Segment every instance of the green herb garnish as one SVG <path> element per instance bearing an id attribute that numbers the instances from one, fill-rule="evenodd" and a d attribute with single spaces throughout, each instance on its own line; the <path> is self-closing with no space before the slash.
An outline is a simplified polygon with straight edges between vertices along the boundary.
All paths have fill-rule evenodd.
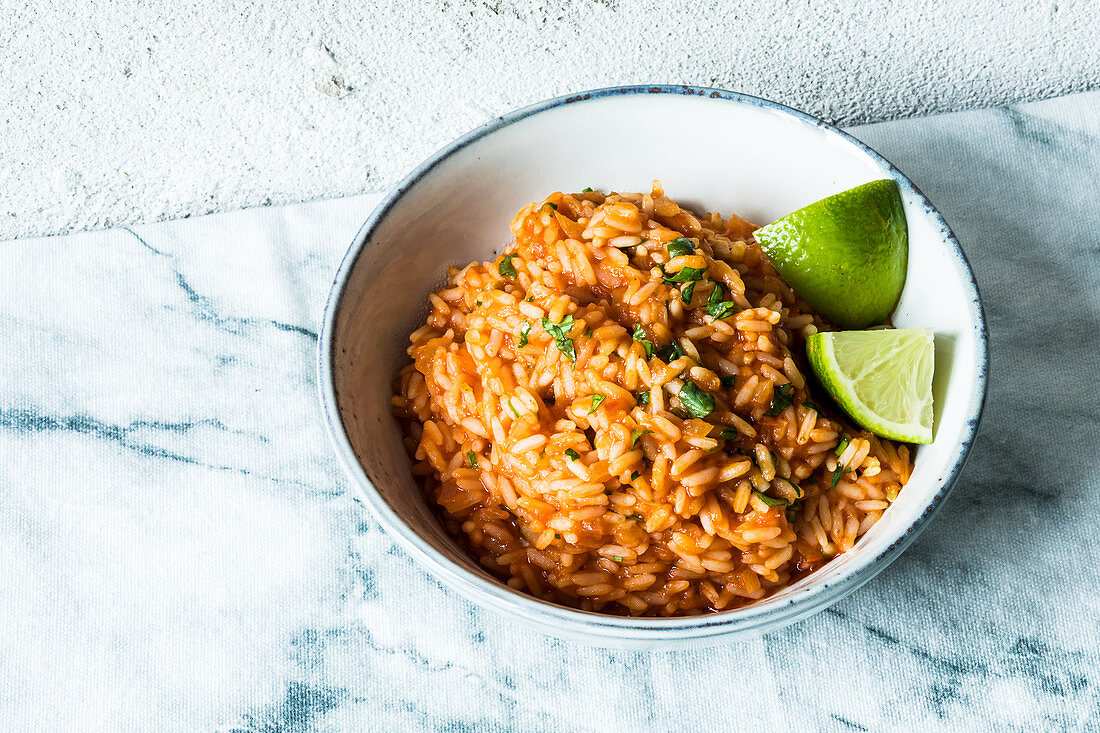
<path id="1" fill-rule="evenodd" d="M 821 412 L 820 408 L 811 400 L 807 399 L 802 402 L 802 405 L 810 409 L 812 409 L 819 413 Z"/>
<path id="2" fill-rule="evenodd" d="M 631 475 L 630 479 L 631 481 L 635 481 L 641 476 L 640 472 L 636 471 L 634 471 Z"/>
<path id="3" fill-rule="evenodd" d="M 575 321 L 573 315 L 567 315 L 560 324 L 555 324 L 545 317 L 541 318 L 541 323 L 545 331 L 551 335 L 554 339 L 558 349 L 569 358 L 571 362 L 575 364 L 576 360 L 576 355 L 574 343 L 567 335 L 574 325 Z"/>
<path id="4" fill-rule="evenodd" d="M 737 308 L 736 304 L 730 301 L 724 301 L 724 287 L 719 283 L 715 283 L 715 286 L 710 295 L 706 307 L 707 313 L 718 319 L 722 319 L 727 317 L 735 312 Z"/>
<path id="5" fill-rule="evenodd" d="M 729 388 L 733 388 L 736 383 L 736 376 L 735 375 L 731 376 L 724 376 L 720 378 L 721 386 Z"/>
<path id="6" fill-rule="evenodd" d="M 774 388 L 773 399 L 771 405 L 764 415 L 770 417 L 774 417 L 779 415 L 788 407 L 792 404 L 793 385 L 789 384 L 778 385 Z"/>
<path id="7" fill-rule="evenodd" d="M 796 500 L 787 507 L 786 512 L 786 516 L 789 523 L 793 522 L 802 508 L 802 504 L 801 500 Z"/>
<path id="8" fill-rule="evenodd" d="M 586 187 L 580 192 L 584 193 L 593 192 L 591 191 L 595 190 L 590 187 Z"/>
<path id="9" fill-rule="evenodd" d="M 707 268 L 695 268 L 685 267 L 672 275 L 666 275 L 664 282 L 667 285 L 686 282 L 696 281 L 702 278 Z"/>
<path id="10" fill-rule="evenodd" d="M 769 507 L 774 507 L 788 504 L 787 500 L 769 496 L 753 489 L 753 494 Z"/>
<path id="11" fill-rule="evenodd" d="M 611 556 L 612 560 L 619 563 L 623 562 L 623 557 L 619 556 Z"/>
<path id="12" fill-rule="evenodd" d="M 514 417 L 518 419 L 521 416 L 512 403 L 512 399 L 507 399 L 508 406 Z"/>
<path id="13" fill-rule="evenodd" d="M 645 430 L 633 429 L 631 436 L 631 448 L 634 448 L 639 439 L 645 435 L 653 432 L 649 430 Z"/>
<path id="14" fill-rule="evenodd" d="M 835 489 L 843 475 L 849 472 L 847 469 L 841 469 L 834 472 L 829 490 Z"/>
<path id="15" fill-rule="evenodd" d="M 632 334 L 633 340 L 642 343 L 647 359 L 652 358 L 655 348 L 653 342 L 646 338 L 646 334 L 640 324 L 636 324 Z"/>
<path id="16" fill-rule="evenodd" d="M 602 394 L 593 395 L 591 406 L 588 412 L 589 416 L 590 415 L 595 412 L 599 405 L 603 403 L 607 396 Z"/>
<path id="17" fill-rule="evenodd" d="M 590 327 L 588 327 L 583 334 L 584 337 L 591 337 L 593 334 L 593 329 Z"/>
<path id="18" fill-rule="evenodd" d="M 702 390 L 694 382 L 686 382 L 679 392 L 678 397 L 685 410 L 694 418 L 703 418 L 713 412 L 716 404 L 714 396 Z"/>
<path id="19" fill-rule="evenodd" d="M 632 519 L 638 521 L 638 522 L 642 522 L 644 521 L 642 517 L 640 515 L 636 514 L 632 514 L 627 516 L 628 519 Z"/>
<path id="20" fill-rule="evenodd" d="M 690 303 L 692 298 L 695 285 L 695 282 L 689 282 L 681 291 L 681 300 L 685 305 Z"/>
<path id="21" fill-rule="evenodd" d="M 716 319 L 721 320 L 735 314 L 738 310 L 738 306 L 734 302 L 725 301 L 714 305 L 707 305 L 707 312 Z"/>
<path id="22" fill-rule="evenodd" d="M 651 397 L 650 391 L 644 391 L 635 396 L 639 404 L 644 406 L 649 405 Z"/>
<path id="23" fill-rule="evenodd" d="M 685 352 L 678 342 L 674 341 L 658 350 L 657 355 L 668 364 L 685 355 Z"/>
<path id="24" fill-rule="evenodd" d="M 667 243 L 666 250 L 670 259 L 680 256 L 692 254 L 696 251 L 695 245 L 688 239 L 683 237 L 679 237 Z"/>
<path id="25" fill-rule="evenodd" d="M 475 452 L 471 450 L 466 453 L 466 457 L 468 461 L 470 467 L 474 468 L 478 468 L 478 463 Z"/>
<path id="26" fill-rule="evenodd" d="M 520 331 L 520 340 L 517 348 L 522 348 L 528 345 L 530 332 L 532 327 L 529 322 L 524 324 Z"/>
<path id="27" fill-rule="evenodd" d="M 850 442 L 850 436 L 844 435 L 842 439 L 834 451 L 834 454 L 838 457 L 840 457 L 848 446 Z"/>
<path id="28" fill-rule="evenodd" d="M 508 277 L 516 277 L 518 274 L 511 260 L 519 256 L 517 254 L 509 254 L 504 257 L 498 267 L 498 271 L 500 275 Z"/>
<path id="29" fill-rule="evenodd" d="M 731 440 L 735 439 L 739 436 L 739 432 L 736 428 L 730 427 L 724 427 L 720 432 L 720 437 L 725 440 Z"/>
<path id="30" fill-rule="evenodd" d="M 564 452 L 566 456 L 573 460 L 578 460 L 580 457 L 579 453 L 572 449 L 568 447 Z"/>
<path id="31" fill-rule="evenodd" d="M 544 202 L 542 209 L 544 209 L 547 207 L 551 208 L 552 210 L 557 211 L 558 208 L 556 204 L 548 202 L 546 202 L 545 204 Z"/>

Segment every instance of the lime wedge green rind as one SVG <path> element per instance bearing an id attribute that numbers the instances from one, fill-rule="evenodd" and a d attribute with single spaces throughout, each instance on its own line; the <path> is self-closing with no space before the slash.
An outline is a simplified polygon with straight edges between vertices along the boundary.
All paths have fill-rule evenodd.
<path id="1" fill-rule="evenodd" d="M 807 339 L 807 355 L 811 366 L 822 385 L 839 405 L 861 426 L 882 437 L 912 443 L 927 444 L 933 441 L 933 405 L 932 382 L 934 367 L 934 345 L 932 333 L 924 329 L 883 329 L 879 330 L 816 333 Z"/>
<path id="2" fill-rule="evenodd" d="M 852 188 L 803 207 L 757 230 L 754 236 L 785 281 L 816 310 L 837 326 L 847 329 L 857 329 L 884 323 L 897 304 L 905 282 L 908 259 L 908 229 L 901 196 L 894 179 L 881 179 Z"/>

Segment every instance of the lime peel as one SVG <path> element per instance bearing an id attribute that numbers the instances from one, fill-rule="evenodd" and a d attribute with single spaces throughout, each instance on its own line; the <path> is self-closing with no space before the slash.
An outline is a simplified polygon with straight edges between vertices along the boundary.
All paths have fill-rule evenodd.
<path id="1" fill-rule="evenodd" d="M 754 237 L 785 281 L 817 311 L 840 328 L 857 329 L 883 323 L 895 307 L 904 286 L 908 261 L 908 229 L 900 192 L 894 179 L 880 179 L 833 195 L 797 210 L 755 231 Z"/>

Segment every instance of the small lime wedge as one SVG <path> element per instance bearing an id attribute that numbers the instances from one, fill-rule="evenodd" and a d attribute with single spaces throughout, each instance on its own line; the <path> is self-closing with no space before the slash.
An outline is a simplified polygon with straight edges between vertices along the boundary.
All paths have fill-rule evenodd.
<path id="1" fill-rule="evenodd" d="M 810 364 L 818 379 L 833 398 L 859 424 L 879 436 L 911 443 L 931 443 L 933 438 L 933 406 L 932 383 L 934 363 L 933 335 L 925 329 L 883 329 L 877 330 L 815 333 L 807 339 L 807 353 Z"/>
<path id="2" fill-rule="evenodd" d="M 755 237 L 784 280 L 817 311 L 841 328 L 858 329 L 884 322 L 897 303 L 905 282 L 908 257 L 908 229 L 898 185 L 891 179 L 874 181 L 839 193 L 806 206 L 756 230 Z"/>

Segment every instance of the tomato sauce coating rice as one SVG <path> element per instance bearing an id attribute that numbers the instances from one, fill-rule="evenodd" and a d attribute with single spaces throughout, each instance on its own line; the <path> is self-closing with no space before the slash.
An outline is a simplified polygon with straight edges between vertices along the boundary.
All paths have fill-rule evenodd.
<path id="1" fill-rule="evenodd" d="M 829 326 L 784 283 L 752 238 L 755 227 L 737 216 L 697 216 L 665 196 L 657 181 L 649 194 L 555 193 L 522 209 L 511 223 L 514 244 L 497 260 L 449 269 L 446 287 L 429 295 L 431 313 L 410 338 L 410 362 L 397 377 L 392 407 L 405 432 L 414 474 L 447 530 L 490 572 L 521 591 L 568 606 L 614 614 L 674 616 L 732 609 L 769 595 L 851 548 L 897 497 L 913 469 L 908 448 L 854 428 L 805 381 L 804 338 Z"/>

